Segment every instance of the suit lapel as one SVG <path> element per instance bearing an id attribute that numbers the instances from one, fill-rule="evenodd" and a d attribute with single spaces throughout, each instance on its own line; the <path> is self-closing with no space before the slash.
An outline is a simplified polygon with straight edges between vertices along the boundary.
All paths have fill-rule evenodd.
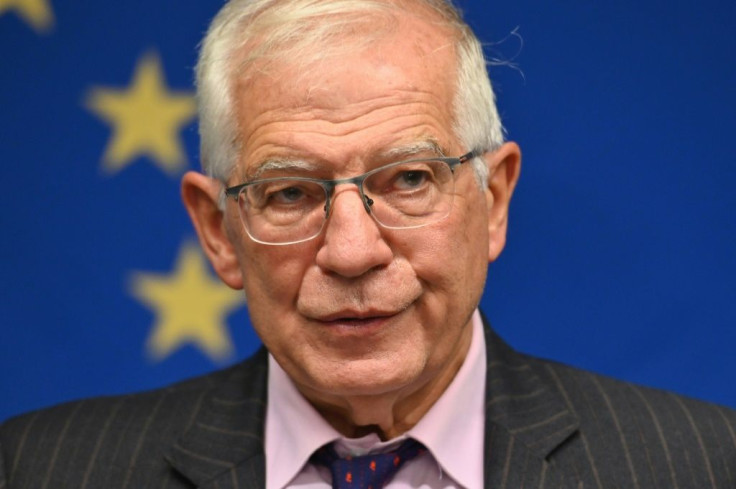
<path id="1" fill-rule="evenodd" d="M 514 351 L 493 332 L 484 317 L 487 355 L 485 451 L 484 455 L 485 487 L 494 489 L 515 488 L 575 488 L 579 487 L 574 475 L 566 473 L 566 469 L 549 461 L 551 453 L 575 434 L 579 425 L 577 417 L 570 411 L 559 395 L 539 378 L 524 357 Z"/>
<path id="2" fill-rule="evenodd" d="M 205 488 L 228 488 L 233 487 L 259 489 L 265 487 L 264 427 L 267 392 L 267 352 L 262 348 L 256 355 L 232 370 L 228 379 L 207 399 L 186 433 L 173 447 L 167 457 L 173 467 L 198 487 Z"/>

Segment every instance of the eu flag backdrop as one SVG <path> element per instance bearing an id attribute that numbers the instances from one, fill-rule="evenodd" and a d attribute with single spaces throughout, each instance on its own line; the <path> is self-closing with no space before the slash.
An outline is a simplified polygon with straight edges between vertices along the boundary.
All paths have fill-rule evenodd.
<path id="1" fill-rule="evenodd" d="M 736 217 L 736 61 L 736 3 L 724 0 L 508 1 L 467 0 L 460 2 L 470 23 L 485 42 L 500 109 L 510 138 L 520 142 L 524 155 L 522 178 L 512 205 L 508 245 L 500 260 L 492 265 L 482 306 L 500 334 L 519 349 L 610 375 L 736 407 Z M 241 295 L 221 285 L 203 258 L 179 197 L 179 178 L 184 171 L 200 166 L 192 79 L 198 42 L 222 0 L 95 1 L 0 0 L 0 157 L 3 173 L 0 207 L 2 238 L 0 377 L 0 418 L 78 397 L 147 389 L 233 363 L 258 348 Z"/>

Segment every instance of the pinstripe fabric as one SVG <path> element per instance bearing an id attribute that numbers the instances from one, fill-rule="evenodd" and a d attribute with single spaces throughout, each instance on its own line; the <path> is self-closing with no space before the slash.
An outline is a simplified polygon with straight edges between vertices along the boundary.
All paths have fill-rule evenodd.
<path id="1" fill-rule="evenodd" d="M 73 488 L 77 489 L 118 488 L 195 488 L 193 482 L 211 482 L 201 487 L 263 487 L 262 432 L 266 387 L 266 355 L 263 351 L 245 363 L 230 369 L 151 392 L 125 396 L 92 399 L 58 406 L 8 421 L 0 429 L 2 461 L 0 468 L 0 488 Z M 183 471 L 173 470 L 168 458 L 183 466 Z"/>
<path id="2" fill-rule="evenodd" d="M 485 487 L 491 489 L 634 489 L 736 489 L 736 413 L 732 410 L 625 383 L 514 352 L 487 327 L 486 338 L 488 357 L 486 394 Z M 80 401 L 29 414 L 7 421 L 0 429 L 0 489 L 33 488 L 260 488 L 264 487 L 263 429 L 266 397 L 267 363 L 263 349 L 248 361 L 230 369 L 148 393 Z"/>

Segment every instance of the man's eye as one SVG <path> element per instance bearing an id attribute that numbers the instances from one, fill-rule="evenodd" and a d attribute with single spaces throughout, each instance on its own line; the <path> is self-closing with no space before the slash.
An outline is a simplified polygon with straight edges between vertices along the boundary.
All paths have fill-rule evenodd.
<path id="1" fill-rule="evenodd" d="M 287 181 L 285 182 L 272 182 L 266 185 L 265 188 L 260 189 L 257 206 L 262 208 L 264 207 L 289 209 L 319 206 L 321 202 L 324 202 L 325 197 L 324 190 L 320 185 L 309 182 L 303 182 Z"/>
<path id="2" fill-rule="evenodd" d="M 419 170 L 402 171 L 396 178 L 394 183 L 397 188 L 402 189 L 414 189 L 422 186 L 429 180 L 430 176 L 427 171 Z"/>
<path id="3" fill-rule="evenodd" d="M 293 203 L 298 201 L 304 197 L 305 193 L 303 189 L 298 187 L 292 186 L 274 192 L 270 195 L 270 199 L 277 203 Z"/>

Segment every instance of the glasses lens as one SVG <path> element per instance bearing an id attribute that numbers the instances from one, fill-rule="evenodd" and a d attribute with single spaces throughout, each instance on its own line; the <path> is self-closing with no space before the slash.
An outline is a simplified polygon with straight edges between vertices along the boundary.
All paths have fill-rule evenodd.
<path id="1" fill-rule="evenodd" d="M 324 188 L 317 183 L 295 179 L 270 179 L 244 187 L 239 195 L 239 204 L 241 216 L 247 232 L 255 241 L 271 244 L 281 244 L 292 243 L 312 238 L 320 232 L 325 220 L 324 209 L 326 196 Z"/>
<path id="2" fill-rule="evenodd" d="M 366 196 L 372 200 L 371 211 L 377 221 L 384 226 L 390 228 L 408 228 L 424 226 L 441 220 L 449 214 L 452 204 L 454 188 L 453 173 L 444 161 L 428 161 L 414 161 L 389 165 L 370 175 L 364 182 L 363 188 Z"/>
<path id="3" fill-rule="evenodd" d="M 335 182 L 361 185 L 370 214 L 383 227 L 396 229 L 421 227 L 444 219 L 451 210 L 454 192 L 454 180 L 451 168 L 444 160 L 414 160 L 385 166 L 360 177 Z M 308 240 L 318 235 L 326 222 L 326 203 L 328 190 L 321 184 L 302 178 L 273 178 L 259 181 L 245 186 L 241 189 L 238 200 L 241 217 L 247 232 L 254 241 L 267 244 L 290 244 Z"/>

